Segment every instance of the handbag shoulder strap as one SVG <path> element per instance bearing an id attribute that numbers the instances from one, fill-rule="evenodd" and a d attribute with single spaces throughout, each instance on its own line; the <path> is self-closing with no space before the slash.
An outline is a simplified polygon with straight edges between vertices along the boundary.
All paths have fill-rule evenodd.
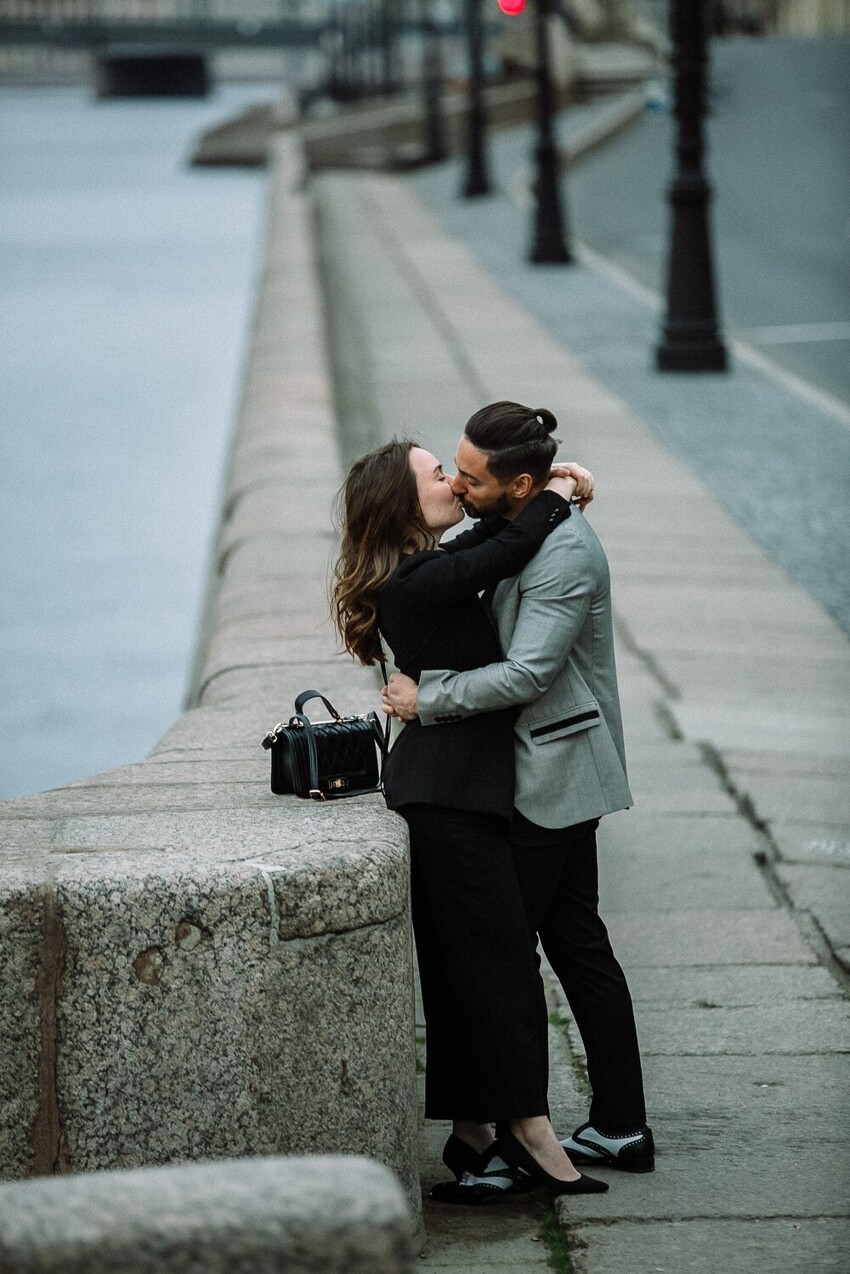
<path id="1" fill-rule="evenodd" d="M 383 785 L 383 774 L 384 766 L 389 750 L 391 727 L 391 717 L 387 714 L 385 721 L 382 744 L 380 740 L 379 743 L 381 749 L 380 784 Z M 388 687 L 388 680 L 386 662 L 382 647 L 379 656 L 384 685 Z"/>

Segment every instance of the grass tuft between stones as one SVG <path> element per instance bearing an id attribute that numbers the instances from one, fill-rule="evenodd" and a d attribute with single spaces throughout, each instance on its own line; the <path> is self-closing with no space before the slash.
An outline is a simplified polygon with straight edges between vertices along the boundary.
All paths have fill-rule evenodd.
<path id="1" fill-rule="evenodd" d="M 549 1267 L 558 1274 L 576 1274 L 571 1258 L 565 1233 L 557 1218 L 553 1199 L 547 1195 L 539 1195 L 535 1202 L 539 1218 L 541 1236 L 546 1246 Z"/>

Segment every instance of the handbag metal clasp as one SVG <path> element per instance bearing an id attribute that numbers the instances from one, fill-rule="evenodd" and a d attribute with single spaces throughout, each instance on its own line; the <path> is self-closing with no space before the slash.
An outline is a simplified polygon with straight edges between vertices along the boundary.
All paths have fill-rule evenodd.
<path id="1" fill-rule="evenodd" d="M 310 789 L 309 796 L 313 799 L 317 801 L 324 801 L 327 799 L 324 793 L 317 789 Z"/>

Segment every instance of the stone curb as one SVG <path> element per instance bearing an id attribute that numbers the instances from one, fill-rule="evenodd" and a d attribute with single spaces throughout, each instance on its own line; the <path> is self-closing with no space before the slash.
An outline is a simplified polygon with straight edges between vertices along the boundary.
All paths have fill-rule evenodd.
<path id="1" fill-rule="evenodd" d="M 0 1185 L 0 1266 L 5 1274 L 181 1274 L 190 1269 L 206 1274 L 263 1274 L 286 1270 L 315 1271 L 319 1274 L 404 1274 L 411 1269 L 410 1222 L 404 1198 L 390 1171 L 368 1160 L 352 1156 L 287 1158 L 269 1157 L 80 1175 L 60 1180 L 47 1179 Z"/>
<path id="2" fill-rule="evenodd" d="M 314 685 L 349 713 L 378 706 L 375 676 L 341 655 L 330 635 L 326 591 L 330 537 L 327 509 L 339 478 L 332 396 L 324 359 L 321 305 L 315 283 L 299 140 L 281 133 L 272 156 L 265 260 L 189 706 L 145 761 L 58 790 L 0 804 L 0 928 L 4 941 L 2 1019 L 5 1064 L 0 1079 L 0 1176 L 118 1168 L 197 1158 L 276 1153 L 355 1152 L 378 1159 L 396 1171 L 418 1216 L 411 957 L 405 827 L 377 796 L 323 806 L 269 793 L 269 762 L 259 743 L 266 730 L 290 713 L 295 694 Z"/>

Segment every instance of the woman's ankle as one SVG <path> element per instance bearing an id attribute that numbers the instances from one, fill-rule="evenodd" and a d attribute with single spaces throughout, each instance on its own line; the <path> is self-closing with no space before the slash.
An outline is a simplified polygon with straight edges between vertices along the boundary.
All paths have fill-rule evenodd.
<path id="1" fill-rule="evenodd" d="M 512 1120 L 510 1125 L 511 1131 L 521 1142 L 530 1148 L 537 1147 L 545 1147 L 552 1139 L 556 1140 L 555 1135 L 548 1117 L 544 1116 L 536 1116 Z"/>
<path id="2" fill-rule="evenodd" d="M 493 1141 L 492 1125 L 476 1123 L 472 1121 L 459 1120 L 453 1122 L 453 1134 L 474 1150 L 481 1152 L 489 1147 Z"/>

